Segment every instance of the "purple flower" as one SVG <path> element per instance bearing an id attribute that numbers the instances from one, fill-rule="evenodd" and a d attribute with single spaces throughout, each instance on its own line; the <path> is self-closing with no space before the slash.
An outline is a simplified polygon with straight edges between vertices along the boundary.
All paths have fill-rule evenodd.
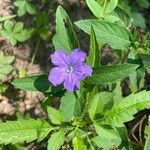
<path id="1" fill-rule="evenodd" d="M 51 55 L 51 60 L 55 67 L 50 71 L 48 79 L 54 86 L 61 85 L 59 84 L 64 83 L 64 87 L 69 91 L 74 91 L 79 88 L 80 84 L 80 80 L 82 80 L 88 76 L 91 76 L 92 72 L 92 68 L 89 66 L 84 64 L 84 62 L 86 58 L 86 54 L 78 49 L 74 49 L 71 54 L 68 54 L 61 50 L 58 50 L 54 52 L 55 53 Z"/>

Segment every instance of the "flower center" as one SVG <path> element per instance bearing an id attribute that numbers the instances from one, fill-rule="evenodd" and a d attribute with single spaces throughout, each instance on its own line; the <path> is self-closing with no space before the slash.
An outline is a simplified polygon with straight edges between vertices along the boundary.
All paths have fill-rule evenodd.
<path id="1" fill-rule="evenodd" d="M 68 66 L 66 70 L 66 74 L 67 72 L 68 74 L 73 72 L 73 67 L 72 66 Z"/>

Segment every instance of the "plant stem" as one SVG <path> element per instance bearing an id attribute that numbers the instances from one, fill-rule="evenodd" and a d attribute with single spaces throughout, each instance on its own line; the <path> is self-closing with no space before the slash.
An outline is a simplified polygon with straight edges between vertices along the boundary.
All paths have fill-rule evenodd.
<path id="1" fill-rule="evenodd" d="M 130 53 L 130 49 L 129 48 L 126 54 L 125 54 L 121 62 L 122 63 L 124 63 L 128 57 L 129 53 Z"/>
<path id="2" fill-rule="evenodd" d="M 39 38 L 36 45 L 34 53 L 32 57 L 31 62 L 29 66 L 29 71 L 32 67 L 36 56 L 38 50 L 41 39 Z"/>

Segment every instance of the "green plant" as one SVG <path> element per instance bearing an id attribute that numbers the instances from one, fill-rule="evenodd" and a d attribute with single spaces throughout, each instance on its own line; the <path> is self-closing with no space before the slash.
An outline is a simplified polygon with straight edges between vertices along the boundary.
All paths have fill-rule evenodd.
<path id="1" fill-rule="evenodd" d="M 2 30 L 1 29 L 1 34 L 6 38 L 7 38 L 12 45 L 16 45 L 17 41 L 20 42 L 26 41 L 27 39 L 31 38 L 32 35 L 34 30 L 33 28 L 27 29 L 22 26 L 24 26 L 22 22 L 17 22 L 14 26 L 13 22 L 12 22 L 8 20 L 4 22 L 4 26 Z"/>
<path id="2" fill-rule="evenodd" d="M 52 41 L 56 51 L 51 56 L 51 62 L 55 65 L 47 76 L 47 74 L 34 75 L 16 79 L 11 83 L 17 88 L 37 92 L 41 92 L 46 96 L 42 103 L 43 108 L 47 113 L 47 118 L 43 119 L 34 119 L 30 118 L 22 120 L 12 121 L 7 121 L 4 123 L 0 123 L 0 144 L 6 144 L 11 143 L 15 144 L 24 142 L 28 143 L 35 140 L 39 141 L 46 140 L 48 150 L 68 149 L 81 150 L 110 149 L 122 149 L 129 150 L 134 149 L 132 141 L 129 139 L 127 124 L 133 120 L 139 111 L 150 108 L 150 92 L 144 86 L 144 73 L 149 71 L 149 47 L 150 49 L 149 33 L 143 36 L 139 33 L 137 29 L 133 29 L 131 9 L 128 1 L 109 0 L 86 0 L 87 5 L 96 19 L 88 19 L 76 21 L 74 24 L 80 29 L 84 31 L 90 38 L 89 50 L 87 55 L 80 50 L 81 43 L 78 39 L 72 23 L 66 11 L 59 5 L 56 12 L 56 32 L 53 37 Z M 48 30 L 47 14 L 44 11 L 36 15 L 36 25 L 34 33 L 38 33 L 39 39 L 36 46 L 36 53 L 41 40 L 48 39 L 45 34 Z M 22 35 L 20 32 L 24 31 L 23 27 L 23 23 L 17 23 L 14 25 L 9 21 L 5 21 L 4 26 L 3 35 L 9 35 L 9 39 L 18 41 L 16 34 Z M 110 46 L 117 60 L 115 64 L 104 65 L 101 63 L 102 57 L 100 49 L 102 49 L 106 44 Z M 123 97 L 121 83 L 123 79 L 129 80 L 130 92 L 128 96 Z M 144 148 L 149 150 L 149 124 L 145 130 L 146 143 Z M 52 107 L 51 102 L 56 98 L 60 99 L 58 108 Z M 16 6 L 20 8 L 21 0 Z M 137 25 L 133 17 L 134 25 Z M 34 61 L 35 54 L 33 58 Z"/>

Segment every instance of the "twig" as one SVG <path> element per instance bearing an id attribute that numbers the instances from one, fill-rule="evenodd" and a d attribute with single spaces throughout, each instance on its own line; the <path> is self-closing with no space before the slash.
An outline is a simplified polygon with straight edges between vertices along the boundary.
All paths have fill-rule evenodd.
<path id="1" fill-rule="evenodd" d="M 146 115 L 144 115 L 138 123 L 134 126 L 130 132 L 130 133 L 135 140 L 140 144 L 142 144 L 142 137 L 141 133 L 143 122 L 146 118 Z M 135 134 L 134 134 L 136 129 L 139 125 L 139 141 L 136 137 Z"/>

